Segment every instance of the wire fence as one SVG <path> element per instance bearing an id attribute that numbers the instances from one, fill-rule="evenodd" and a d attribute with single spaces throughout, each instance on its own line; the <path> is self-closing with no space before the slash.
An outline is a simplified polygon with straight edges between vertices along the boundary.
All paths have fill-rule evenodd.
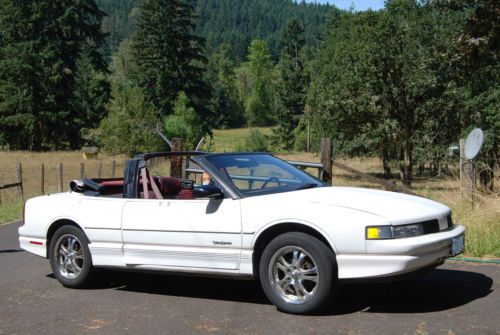
<path id="1" fill-rule="evenodd" d="M 121 160 L 103 161 L 99 160 L 83 162 L 65 163 L 50 162 L 41 164 L 34 166 L 31 164 L 27 168 L 20 163 L 13 166 L 7 166 L 0 168 L 0 203 L 5 202 L 20 200 L 39 195 L 66 191 L 70 180 L 87 177 L 96 178 L 109 178 L 119 176 L 123 176 L 123 171 L 126 163 L 125 159 Z"/>

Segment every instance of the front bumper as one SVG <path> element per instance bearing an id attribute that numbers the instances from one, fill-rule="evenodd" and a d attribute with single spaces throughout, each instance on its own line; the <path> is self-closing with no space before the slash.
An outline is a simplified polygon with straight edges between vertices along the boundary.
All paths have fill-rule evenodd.
<path id="1" fill-rule="evenodd" d="M 445 259 L 451 256 L 452 239 L 465 233 L 464 227 L 457 225 L 453 225 L 450 229 L 436 233 L 409 238 L 385 240 L 366 240 L 366 254 L 337 255 L 337 259 L 339 279 L 378 279 L 384 277 L 393 277 L 418 271 L 422 269 L 440 265 Z"/>

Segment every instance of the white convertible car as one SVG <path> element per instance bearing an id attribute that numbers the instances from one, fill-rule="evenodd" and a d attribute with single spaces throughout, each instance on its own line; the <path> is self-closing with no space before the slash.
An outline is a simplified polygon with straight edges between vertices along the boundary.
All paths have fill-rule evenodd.
<path id="1" fill-rule="evenodd" d="M 71 182 L 69 192 L 36 197 L 27 201 L 25 207 L 24 225 L 19 228 L 19 241 L 22 248 L 37 255 L 49 258 L 55 277 L 66 287 L 82 287 L 88 284 L 99 267 L 134 270 L 154 270 L 189 274 L 224 275 L 259 279 L 268 298 L 282 311 L 301 314 L 316 311 L 329 302 L 335 289 L 341 281 L 393 280 L 435 268 L 447 258 L 462 253 L 464 246 L 464 227 L 452 224 L 451 211 L 447 206 L 424 198 L 402 194 L 368 189 L 327 186 L 310 175 L 271 155 L 260 153 L 228 153 L 168 152 L 138 155 L 127 163 L 124 178 L 79 180 Z M 173 172 L 181 166 L 184 179 L 155 174 L 158 162 L 171 158 Z M 192 165 L 187 172 L 204 174 L 201 182 L 187 179 L 185 164 L 186 159 Z"/>

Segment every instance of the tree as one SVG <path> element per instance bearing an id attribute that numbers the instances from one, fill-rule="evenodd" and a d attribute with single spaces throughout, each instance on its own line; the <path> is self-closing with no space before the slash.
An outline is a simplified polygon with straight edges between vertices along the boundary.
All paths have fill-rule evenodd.
<path id="1" fill-rule="evenodd" d="M 481 157 L 479 179 L 484 189 L 493 190 L 494 186 L 494 171 L 498 166 L 500 159 L 500 89 L 498 85 L 500 81 L 500 62 L 499 58 L 500 32 L 498 2 L 491 0 L 478 1 L 468 0 L 458 0 L 453 2 L 440 5 L 455 12 L 467 14 L 455 38 L 457 49 L 453 56 L 459 59 L 457 69 L 454 74 L 453 81 L 457 90 L 462 97 L 462 102 L 460 119 L 462 120 L 462 136 L 475 127 L 479 127 L 484 131 L 485 139 Z"/>
<path id="2" fill-rule="evenodd" d="M 273 64 L 265 41 L 261 40 L 253 40 L 250 46 L 249 51 L 248 61 L 246 65 L 252 77 L 252 81 L 250 94 L 245 103 L 245 108 L 249 126 L 262 126 L 269 125 L 273 122 L 274 116 L 273 85 L 272 81 L 273 71 Z"/>
<path id="3" fill-rule="evenodd" d="M 73 120 L 72 127 L 75 128 L 71 131 L 78 134 L 82 140 L 89 135 L 91 130 L 97 128 L 100 122 L 106 115 L 106 106 L 110 97 L 110 84 L 102 72 L 96 71 L 92 64 L 88 51 L 84 50 L 81 55 L 77 60 L 77 72 L 75 78 L 75 88 L 73 96 L 72 112 Z"/>
<path id="4" fill-rule="evenodd" d="M 133 52 L 130 40 L 123 40 L 120 44 L 116 53 L 113 54 L 112 59 L 110 66 L 111 75 L 109 76 L 111 84 L 115 90 L 119 90 L 127 87 L 131 87 L 135 85 L 133 78 L 134 74 L 138 72 L 136 65 L 133 59 Z"/>
<path id="5" fill-rule="evenodd" d="M 36 46 L 33 32 L 25 22 L 26 18 L 31 20 L 32 11 L 28 3 L 22 2 L 18 3 L 12 0 L 0 0 L 0 44 L 0 146 L 8 146 L 13 149 L 20 149 L 33 148 L 34 136 L 35 129 L 40 129 L 39 121 L 33 107 L 38 105 L 42 99 L 42 91 L 36 86 L 39 82 L 39 56 L 32 51 Z M 38 135 L 37 141 L 42 142 Z"/>
<path id="6" fill-rule="evenodd" d="M 169 138 L 180 138 L 184 139 L 184 149 L 189 150 L 194 150 L 199 141 L 205 134 L 201 121 L 193 108 L 189 106 L 189 100 L 185 93 L 181 91 L 177 99 L 174 104 L 174 112 L 166 118 L 164 126 L 166 136 Z"/>
<path id="7" fill-rule="evenodd" d="M 289 150 L 293 148 L 295 139 L 294 132 L 298 125 L 300 118 L 304 111 L 305 103 L 305 95 L 307 87 L 307 80 L 304 73 L 304 67 L 301 55 L 301 51 L 305 44 L 304 33 L 304 29 L 301 23 L 296 19 L 292 19 L 286 27 L 281 37 L 281 56 L 279 66 L 281 80 L 279 88 L 279 99 L 282 105 L 277 110 L 276 120 L 278 126 L 272 129 L 275 142 L 281 144 L 285 150 Z"/>
<path id="8" fill-rule="evenodd" d="M 452 35 L 462 17 L 439 11 L 427 4 L 410 0 L 387 1 L 385 12 L 345 13 L 338 20 L 330 22 L 329 31 L 315 67 L 318 76 L 314 78 L 308 100 L 314 111 L 314 123 L 316 132 L 334 137 L 337 151 L 348 155 L 377 154 L 382 158 L 386 175 L 390 175 L 389 162 L 393 157 L 399 161 L 401 179 L 407 186 L 411 184 L 415 160 L 437 159 L 458 135 L 460 131 L 460 118 L 457 112 L 460 98 L 452 78 L 456 68 Z"/>
<path id="9" fill-rule="evenodd" d="M 212 115 L 216 116 L 215 124 L 218 128 L 235 127 L 240 126 L 244 123 L 243 112 L 243 107 L 238 96 L 238 91 L 236 85 L 236 79 L 234 62 L 230 58 L 230 48 L 229 44 L 222 44 L 218 52 L 213 54 L 209 62 L 207 77 L 212 86 L 213 90 L 210 106 L 212 111 Z"/>
<path id="10" fill-rule="evenodd" d="M 455 116 L 452 109 L 447 109 L 447 113 L 442 113 L 442 107 L 448 103 L 443 97 L 449 92 L 449 72 L 440 65 L 447 60 L 441 56 L 449 51 L 446 41 L 449 37 L 448 23 L 454 22 L 445 13 L 435 12 L 428 5 L 411 0 L 395 0 L 387 2 L 385 11 L 381 16 L 372 36 L 369 62 L 372 67 L 376 79 L 372 82 L 371 88 L 377 98 L 377 104 L 387 112 L 387 118 L 393 122 L 395 131 L 392 135 L 398 156 L 401 180 L 407 185 L 411 185 L 415 160 L 414 154 L 417 147 L 423 147 L 422 139 L 429 138 L 431 144 L 442 144 L 432 138 L 439 138 L 439 132 L 435 135 L 429 130 L 436 130 L 432 125 L 439 125 L 441 129 L 448 130 L 447 134 L 452 135 L 457 132 L 456 121 L 449 123 Z M 451 125 L 447 129 L 443 126 Z"/>
<path id="11" fill-rule="evenodd" d="M 162 116 L 170 115 L 173 110 L 173 105 L 180 91 L 184 91 L 207 127 L 212 120 L 207 107 L 210 95 L 210 88 L 204 81 L 204 65 L 207 61 L 202 52 L 203 40 L 194 34 L 194 11 L 192 5 L 180 0 L 143 0 L 140 5 L 141 16 L 137 24 L 137 32 L 133 39 L 134 60 L 137 66 L 136 80 L 139 86 L 143 88 L 146 98 Z"/>
<path id="12" fill-rule="evenodd" d="M 103 42 L 104 37 L 100 30 L 100 26 L 103 15 L 93 0 L 66 1 L 56 1 L 42 0 L 33 2 L 1 0 L 0 25 L 1 36 L 0 53 L 0 107 L 1 129 L 3 141 L 14 149 L 31 149 L 35 150 L 65 148 L 77 148 L 81 142 L 81 134 L 74 120 L 74 107 L 75 79 L 78 73 L 77 60 L 85 49 L 89 64 L 95 71 L 103 73 L 106 69 L 106 64 L 99 50 Z"/>
<path id="13" fill-rule="evenodd" d="M 159 115 L 146 99 L 144 94 L 140 88 L 134 87 L 126 87 L 112 92 L 113 98 L 109 103 L 107 107 L 108 115 L 102 121 L 99 128 L 96 132 L 98 142 L 107 153 L 114 154 L 125 154 L 131 157 L 138 153 L 152 151 L 157 151 L 162 149 L 162 144 L 155 132 L 156 124 L 161 121 Z"/>
<path id="14" fill-rule="evenodd" d="M 372 12 L 344 13 L 336 20 L 330 21 L 328 32 L 322 47 L 311 71 L 313 75 L 311 84 L 308 94 L 307 102 L 312 110 L 312 122 L 313 134 L 317 142 L 320 137 L 328 136 L 333 139 L 335 153 L 348 156 L 369 155 L 379 155 L 383 160 L 388 176 L 390 172 L 388 161 L 391 142 L 389 137 L 395 130 L 394 123 L 387 118 L 386 111 L 376 103 L 377 98 L 372 89 L 375 77 L 369 62 L 371 45 L 369 40 L 381 14 Z"/>
<path id="15" fill-rule="evenodd" d="M 135 22 L 138 15 L 136 5 L 138 4 L 138 0 L 96 0 L 97 3 L 100 9 L 108 15 L 102 19 L 102 29 L 107 35 L 106 42 L 103 48 L 105 56 L 110 60 L 112 53 L 116 52 L 121 42 L 131 37 L 135 30 Z"/>

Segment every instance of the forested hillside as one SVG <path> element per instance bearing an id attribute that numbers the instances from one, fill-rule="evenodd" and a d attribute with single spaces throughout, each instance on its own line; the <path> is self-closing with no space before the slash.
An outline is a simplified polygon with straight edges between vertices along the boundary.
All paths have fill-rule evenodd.
<path id="1" fill-rule="evenodd" d="M 109 35 L 106 40 L 105 53 L 109 56 L 115 50 L 122 40 L 131 37 L 135 29 L 135 23 L 139 15 L 135 5 L 140 0 L 96 0 L 96 2 L 99 7 L 106 15 L 103 19 L 102 24 L 102 30 Z"/>
<path id="2" fill-rule="evenodd" d="M 278 59 L 280 49 L 279 42 L 280 35 L 289 20 L 293 18 L 300 18 L 304 25 L 304 35 L 308 45 L 317 46 L 325 27 L 328 17 L 333 13 L 340 12 L 332 6 L 301 2 L 297 3 L 290 0 L 188 0 L 195 9 L 197 16 L 195 20 L 196 28 L 196 33 L 206 39 L 206 46 L 210 52 L 216 50 L 221 44 L 225 42 L 231 45 L 231 57 L 237 60 L 244 60 L 252 39 L 262 39 L 267 42 L 273 59 Z M 110 33 L 107 52 L 115 51 L 120 42 L 125 38 L 129 38 L 135 29 L 135 25 L 139 14 L 138 7 L 139 0 L 97 0 L 99 6 L 108 16 L 103 19 L 103 31 Z"/>

